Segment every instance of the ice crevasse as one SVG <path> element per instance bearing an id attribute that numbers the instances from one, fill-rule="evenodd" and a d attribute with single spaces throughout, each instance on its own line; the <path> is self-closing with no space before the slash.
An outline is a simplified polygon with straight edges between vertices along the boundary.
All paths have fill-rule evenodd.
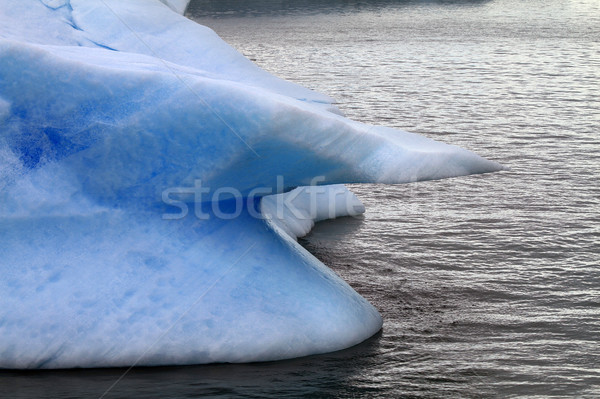
<path id="1" fill-rule="evenodd" d="M 375 308 L 295 241 L 296 236 L 307 234 L 315 220 L 364 212 L 362 205 L 341 183 L 363 182 L 400 183 L 501 170 L 501 166 L 460 148 L 401 131 L 362 124 L 343 117 L 331 98 L 267 74 L 221 40 L 213 31 L 182 16 L 188 1 L 130 0 L 4 0 L 0 12 L 0 368 L 53 368 L 188 364 L 277 360 L 344 349 L 365 340 L 380 329 L 383 321 Z"/>

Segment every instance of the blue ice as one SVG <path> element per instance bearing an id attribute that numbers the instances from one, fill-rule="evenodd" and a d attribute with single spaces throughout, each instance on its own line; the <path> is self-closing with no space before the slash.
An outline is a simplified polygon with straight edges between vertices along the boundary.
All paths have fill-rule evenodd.
<path id="1" fill-rule="evenodd" d="M 186 0 L 6 0 L 0 12 L 0 333 L 0 368 L 44 368 L 187 364 L 276 360 L 338 350 L 357 344 L 380 330 L 383 321 L 375 308 L 295 241 L 321 219 L 364 213 L 363 205 L 341 183 L 360 182 L 401 183 L 501 170 L 501 166 L 468 151 L 406 132 L 358 123 L 343 117 L 331 98 L 277 78 L 261 70 L 221 40 L 214 32 L 183 17 Z M 308 188 L 317 183 L 330 186 Z"/>

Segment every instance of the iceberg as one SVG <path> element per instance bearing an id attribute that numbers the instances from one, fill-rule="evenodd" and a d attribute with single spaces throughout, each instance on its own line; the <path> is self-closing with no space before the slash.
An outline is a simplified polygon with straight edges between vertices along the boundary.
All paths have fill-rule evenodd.
<path id="1" fill-rule="evenodd" d="M 361 203 L 342 183 L 402 183 L 502 170 L 501 166 L 469 151 L 406 132 L 358 123 L 344 117 L 331 98 L 267 74 L 225 43 L 213 31 L 183 17 L 187 0 L 5 0 L 0 11 L 0 335 L 0 367 L 17 369 L 170 365 L 278 360 L 339 350 L 360 343 L 380 330 L 383 322 L 377 310 L 339 277 L 300 246 L 294 239 L 309 232 L 315 221 L 365 212 Z"/>

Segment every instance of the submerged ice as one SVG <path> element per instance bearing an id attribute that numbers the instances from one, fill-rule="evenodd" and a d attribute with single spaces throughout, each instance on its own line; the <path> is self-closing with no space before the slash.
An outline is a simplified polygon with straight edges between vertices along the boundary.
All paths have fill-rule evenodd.
<path id="1" fill-rule="evenodd" d="M 340 183 L 359 182 L 401 183 L 500 170 L 500 166 L 463 149 L 397 130 L 367 125 L 343 118 L 331 98 L 267 74 L 222 41 L 214 32 L 181 16 L 187 2 L 171 0 L 7 0 L 0 11 L 0 299 L 0 368 L 44 368 L 182 364 L 275 360 L 343 349 L 362 341 L 380 330 L 383 321 L 376 310 L 341 279 L 297 244 L 294 238 L 306 234 L 316 220 L 363 213 L 362 204 Z M 333 186 L 292 189 L 316 183 Z"/>

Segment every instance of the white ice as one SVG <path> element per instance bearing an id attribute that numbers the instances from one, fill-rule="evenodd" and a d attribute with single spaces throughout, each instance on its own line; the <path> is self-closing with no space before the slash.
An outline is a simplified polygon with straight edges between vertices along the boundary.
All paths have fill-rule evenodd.
<path id="1" fill-rule="evenodd" d="M 365 213 L 365 207 L 357 197 L 342 184 L 323 186 L 307 186 L 299 187 L 286 193 L 266 196 L 261 199 L 260 206 L 261 212 L 272 227 L 294 239 L 304 236 L 310 232 L 316 222 L 324 220 L 347 216 L 357 216 Z"/>
<path id="2" fill-rule="evenodd" d="M 341 116 L 331 98 L 277 78 L 261 70 L 221 40 L 214 32 L 183 17 L 186 0 L 4 0 L 0 12 L 0 331 L 0 368 L 46 368 L 186 364 L 274 360 L 343 349 L 367 339 L 381 328 L 382 320 L 375 308 L 293 240 L 309 231 L 315 221 L 364 212 L 361 203 L 342 186 L 292 189 L 311 184 L 362 182 L 400 183 L 496 171 L 502 167 L 468 151 L 406 132 L 354 122 Z"/>

